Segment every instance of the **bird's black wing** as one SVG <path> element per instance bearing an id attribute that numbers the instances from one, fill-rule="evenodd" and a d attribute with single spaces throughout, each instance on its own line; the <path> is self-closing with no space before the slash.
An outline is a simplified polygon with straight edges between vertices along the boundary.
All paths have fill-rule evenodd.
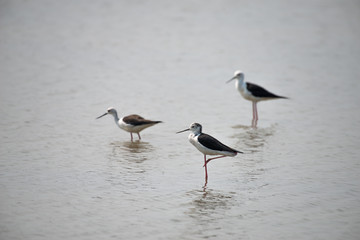
<path id="1" fill-rule="evenodd" d="M 204 146 L 210 149 L 220 151 L 234 152 L 243 153 L 239 151 L 231 148 L 225 145 L 213 137 L 207 134 L 201 133 L 198 137 L 198 141 Z"/>
<path id="2" fill-rule="evenodd" d="M 246 86 L 249 92 L 251 92 L 255 97 L 272 98 L 287 98 L 285 97 L 279 96 L 268 91 L 262 87 L 258 85 L 252 83 L 246 82 Z"/>
<path id="3" fill-rule="evenodd" d="M 145 119 L 139 115 L 133 114 L 134 115 L 130 115 L 123 118 L 123 121 L 128 124 L 130 124 L 136 126 L 148 124 L 154 124 L 162 122 L 160 121 L 154 121 Z"/>

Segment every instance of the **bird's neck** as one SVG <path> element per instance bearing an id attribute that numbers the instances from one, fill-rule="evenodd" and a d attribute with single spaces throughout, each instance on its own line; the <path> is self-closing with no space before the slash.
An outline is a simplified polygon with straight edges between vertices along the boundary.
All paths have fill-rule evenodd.
<path id="1" fill-rule="evenodd" d="M 240 77 L 236 79 L 236 83 L 234 84 L 236 84 L 236 88 L 239 90 L 243 89 L 244 88 L 246 83 L 245 84 L 244 77 L 240 76 L 242 77 Z"/>
<path id="2" fill-rule="evenodd" d="M 118 125 L 119 119 L 119 118 L 117 113 L 116 111 L 113 115 L 115 121 Z"/>
<path id="3" fill-rule="evenodd" d="M 200 135 L 202 133 L 200 132 L 193 132 L 188 136 L 193 138 Z"/>

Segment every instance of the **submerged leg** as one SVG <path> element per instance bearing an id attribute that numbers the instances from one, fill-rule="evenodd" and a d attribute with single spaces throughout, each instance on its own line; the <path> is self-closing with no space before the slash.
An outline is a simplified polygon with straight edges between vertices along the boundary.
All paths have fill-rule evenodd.
<path id="1" fill-rule="evenodd" d="M 141 139 L 140 134 L 138 132 L 137 134 L 139 138 L 140 141 Z"/>
<path id="2" fill-rule="evenodd" d="M 133 142 L 133 136 L 131 132 L 130 131 L 131 138 L 131 142 Z"/>

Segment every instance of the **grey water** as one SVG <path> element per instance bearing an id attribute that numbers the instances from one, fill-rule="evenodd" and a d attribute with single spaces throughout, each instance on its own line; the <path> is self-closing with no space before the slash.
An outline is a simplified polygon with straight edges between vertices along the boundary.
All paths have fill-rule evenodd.
<path id="1" fill-rule="evenodd" d="M 360 3 L 356 0 L 267 1 L 263 0 L 151 1 L 84 1 L 42 1 L 2 0 L 0 7 L 0 239 L 328 239 L 358 239 L 360 234 L 360 166 L 359 162 L 360 130 L 359 102 L 360 81 Z M 174 134 L 188 127 L 193 122 L 201 122 L 204 131 L 230 146 L 245 152 L 232 158 L 222 158 L 208 163 L 209 181 L 204 189 L 203 155 L 188 142 L 186 133 Z M 252 104 L 242 98 L 232 83 L 225 84 L 238 68 L 244 72 L 246 81 L 256 83 L 277 94 L 286 96 L 291 99 L 260 102 L 258 128 L 251 128 Z M 146 118 L 165 122 L 143 131 L 141 141 L 130 142 L 130 134 L 119 129 L 110 116 L 94 120 L 112 106 L 116 108 L 120 116 L 136 113 Z"/>

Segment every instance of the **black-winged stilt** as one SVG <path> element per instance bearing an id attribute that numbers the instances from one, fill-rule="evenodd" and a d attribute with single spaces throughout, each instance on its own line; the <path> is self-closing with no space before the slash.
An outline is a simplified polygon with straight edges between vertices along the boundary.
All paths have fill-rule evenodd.
<path id="1" fill-rule="evenodd" d="M 140 134 L 141 131 L 158 123 L 160 123 L 163 121 L 155 121 L 144 119 L 144 118 L 140 116 L 135 114 L 126 116 L 119 119 L 117 112 L 113 107 L 107 108 L 107 112 L 100 116 L 95 119 L 98 119 L 108 114 L 112 115 L 118 127 L 128 132 L 130 132 L 131 137 L 131 141 L 133 141 L 133 137 L 132 133 L 137 133 L 139 140 L 141 139 Z"/>
<path id="2" fill-rule="evenodd" d="M 176 133 L 179 133 L 187 131 L 191 131 L 188 137 L 190 143 L 194 145 L 198 150 L 204 154 L 205 179 L 205 186 L 206 186 L 208 178 L 207 168 L 207 164 L 212 160 L 229 156 L 233 157 L 237 155 L 237 153 L 243 153 L 243 152 L 236 150 L 225 145 L 213 137 L 209 135 L 202 132 L 202 128 L 201 124 L 197 123 L 192 123 L 189 128 Z M 206 159 L 206 155 L 222 155 L 217 157 Z"/>
<path id="3" fill-rule="evenodd" d="M 244 73 L 241 71 L 235 71 L 234 75 L 235 76 L 226 82 L 228 83 L 232 81 L 232 80 L 236 80 L 235 85 L 235 86 L 243 97 L 247 100 L 252 101 L 253 116 L 252 123 L 252 127 L 256 127 L 258 119 L 257 102 L 266 100 L 277 99 L 284 98 L 282 99 L 287 99 L 287 97 L 279 96 L 274 94 L 270 92 L 258 85 L 244 81 Z"/>

